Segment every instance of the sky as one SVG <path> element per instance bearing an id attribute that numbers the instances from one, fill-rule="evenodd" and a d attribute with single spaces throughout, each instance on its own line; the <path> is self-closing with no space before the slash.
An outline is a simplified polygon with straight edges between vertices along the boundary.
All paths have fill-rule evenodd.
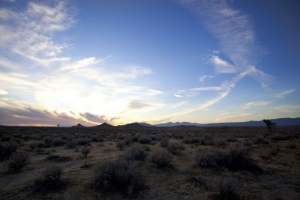
<path id="1" fill-rule="evenodd" d="M 0 124 L 4 125 L 71 126 L 80 123 L 87 126 L 93 126 L 106 122 L 113 125 L 119 125 L 136 122 L 155 124 L 167 122 L 216 123 L 221 122 L 234 122 L 291 117 L 300 117 L 300 11 L 300 1 L 296 0 L 157 0 L 84 0 L 42 0 L 0 0 Z"/>

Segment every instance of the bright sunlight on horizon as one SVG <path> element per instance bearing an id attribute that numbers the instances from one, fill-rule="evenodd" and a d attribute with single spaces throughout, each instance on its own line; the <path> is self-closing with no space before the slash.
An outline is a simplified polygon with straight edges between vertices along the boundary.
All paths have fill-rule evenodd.
<path id="1" fill-rule="evenodd" d="M 138 1 L 102 0 L 70 1 L 32 0 L 0 0 L 0 125 L 13 125 L 68 126 L 80 123 L 87 126 L 97 125 L 106 122 L 113 125 L 118 125 L 135 122 L 143 122 L 154 124 L 169 122 L 215 123 L 224 122 L 236 122 L 287 117 L 300 117 L 300 42 L 299 38 L 300 32 L 300 2 L 296 0 L 280 1 L 224 0 L 144 0 Z"/>

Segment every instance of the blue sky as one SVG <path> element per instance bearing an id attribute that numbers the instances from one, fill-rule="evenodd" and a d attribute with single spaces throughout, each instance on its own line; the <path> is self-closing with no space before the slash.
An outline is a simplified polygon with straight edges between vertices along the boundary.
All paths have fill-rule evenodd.
<path id="1" fill-rule="evenodd" d="M 15 125 L 54 125 L 59 124 L 67 126 L 79 123 L 90 126 L 107 122 L 114 125 L 136 122 L 156 123 L 186 121 L 197 123 L 235 122 L 300 116 L 300 56 L 300 26 L 298 22 L 300 2 L 296 0 L 281 1 L 225 0 L 182 0 L 174 1 L 168 0 L 118 1 L 90 0 L 50 1 L 0 0 L 0 124 Z"/>

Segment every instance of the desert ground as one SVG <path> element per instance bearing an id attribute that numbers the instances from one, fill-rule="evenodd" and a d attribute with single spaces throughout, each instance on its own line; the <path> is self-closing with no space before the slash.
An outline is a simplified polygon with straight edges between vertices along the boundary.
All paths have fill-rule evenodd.
<path id="1" fill-rule="evenodd" d="M 0 169 L 0 191 L 1 199 L 59 199 L 63 200 L 96 199 L 176 199 L 180 200 L 213 199 L 233 199 L 300 200 L 300 126 L 279 127 L 271 134 L 266 127 L 234 127 L 188 128 L 103 129 L 99 128 L 0 127 L 1 154 Z"/>

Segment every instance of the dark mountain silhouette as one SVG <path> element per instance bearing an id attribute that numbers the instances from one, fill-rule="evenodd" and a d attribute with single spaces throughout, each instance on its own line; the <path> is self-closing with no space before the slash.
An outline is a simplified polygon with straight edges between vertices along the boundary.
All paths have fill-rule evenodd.
<path id="1" fill-rule="evenodd" d="M 181 122 L 177 122 L 175 123 L 171 122 L 159 124 L 154 125 L 157 127 L 177 127 L 188 126 L 207 127 L 211 127 L 230 126 L 265 126 L 264 122 L 261 119 L 260 121 L 256 121 L 238 122 L 233 122 L 217 123 L 213 123 L 203 124 L 197 123 Z M 300 117 L 296 118 L 286 118 L 270 119 L 272 122 L 277 124 L 277 126 L 293 126 L 300 125 Z"/>
<path id="2" fill-rule="evenodd" d="M 119 128 L 124 129 L 146 129 L 151 127 L 147 126 L 144 126 L 139 123 L 135 122 L 136 123 L 132 123 L 123 125 L 116 126 Z"/>
<path id="3" fill-rule="evenodd" d="M 106 123 L 101 123 L 103 124 L 95 126 L 93 127 L 101 128 L 110 129 L 115 127 L 111 125 L 105 122 Z"/>
<path id="4" fill-rule="evenodd" d="M 73 126 L 71 127 L 81 128 L 86 127 L 80 124 L 75 125 L 77 126 Z"/>
<path id="5" fill-rule="evenodd" d="M 138 123 L 143 126 L 150 127 L 154 127 L 156 126 L 146 123 L 142 122 Z"/>
<path id="6" fill-rule="evenodd" d="M 168 122 L 166 123 L 157 124 L 154 126 L 159 127 L 167 127 L 182 126 L 200 126 L 203 125 L 198 123 L 182 122 L 174 122 L 176 123 L 170 122 Z"/>

